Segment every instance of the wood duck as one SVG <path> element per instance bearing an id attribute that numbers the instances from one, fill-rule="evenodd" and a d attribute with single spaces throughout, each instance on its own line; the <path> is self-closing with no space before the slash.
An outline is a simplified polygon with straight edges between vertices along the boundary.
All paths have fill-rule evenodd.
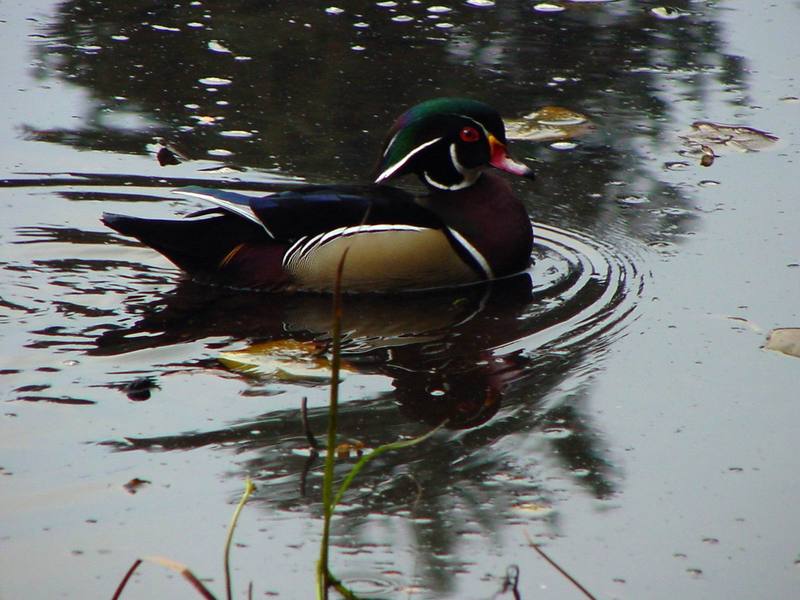
<path id="1" fill-rule="evenodd" d="M 531 224 L 523 205 L 503 178 L 483 170 L 489 166 L 523 177 L 533 178 L 532 170 L 507 155 L 504 123 L 496 111 L 484 103 L 468 99 L 442 98 L 419 103 L 402 114 L 388 132 L 372 185 L 309 185 L 260 197 L 198 187 L 184 188 L 175 192 L 209 201 L 214 207 L 196 212 L 181 220 L 155 220 L 105 213 L 102 222 L 119 232 L 139 239 L 194 277 L 235 287 L 296 291 L 332 291 L 342 254 L 347 251 L 341 282 L 343 292 L 386 292 L 447 287 L 507 276 L 525 269 L 529 264 L 533 239 Z M 388 181 L 414 172 L 426 186 L 427 194 L 417 195 L 384 184 Z"/>

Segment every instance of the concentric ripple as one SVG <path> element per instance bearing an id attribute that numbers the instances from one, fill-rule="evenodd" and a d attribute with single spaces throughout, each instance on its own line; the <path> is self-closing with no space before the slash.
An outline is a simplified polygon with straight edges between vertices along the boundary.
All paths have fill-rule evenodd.
<path id="1" fill-rule="evenodd" d="M 551 350 L 564 350 L 573 345 L 583 343 L 602 334 L 619 332 L 630 318 L 643 292 L 645 278 L 632 258 L 617 248 L 583 234 L 548 225 L 538 223 L 534 225 L 536 236 L 534 253 L 536 260 L 531 272 L 539 302 L 532 303 L 538 313 L 534 318 L 541 321 L 542 327 L 529 335 L 495 349 L 496 353 L 504 354 L 518 350 L 540 349 L 546 347 Z"/>

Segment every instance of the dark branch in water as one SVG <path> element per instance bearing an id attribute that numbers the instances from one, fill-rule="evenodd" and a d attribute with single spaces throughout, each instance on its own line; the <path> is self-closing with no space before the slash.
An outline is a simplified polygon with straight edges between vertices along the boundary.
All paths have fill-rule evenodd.
<path id="1" fill-rule="evenodd" d="M 567 579 L 590 600 L 598 600 L 593 595 L 574 578 L 545 553 L 530 537 L 526 531 L 526 537 L 530 546 L 553 567 Z"/>

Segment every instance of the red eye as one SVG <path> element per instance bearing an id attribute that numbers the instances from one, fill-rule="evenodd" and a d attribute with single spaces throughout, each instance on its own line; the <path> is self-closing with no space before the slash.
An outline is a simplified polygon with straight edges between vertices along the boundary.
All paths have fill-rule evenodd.
<path id="1" fill-rule="evenodd" d="M 480 139 L 480 135 L 477 129 L 473 127 L 467 126 L 462 129 L 459 134 L 460 139 L 465 142 L 475 142 Z"/>

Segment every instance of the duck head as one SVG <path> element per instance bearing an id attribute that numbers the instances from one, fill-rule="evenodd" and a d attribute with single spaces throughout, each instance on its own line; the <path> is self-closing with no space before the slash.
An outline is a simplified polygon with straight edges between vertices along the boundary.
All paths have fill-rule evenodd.
<path id="1" fill-rule="evenodd" d="M 425 184 L 436 190 L 455 191 L 469 187 L 477 180 L 483 168 L 491 166 L 519 176 L 534 178 L 533 170 L 514 160 L 507 154 L 505 128 L 498 112 L 482 102 L 458 98 L 439 98 L 420 103 L 401 115 L 387 134 L 375 180 L 379 184 L 398 176 L 415 172 Z"/>

